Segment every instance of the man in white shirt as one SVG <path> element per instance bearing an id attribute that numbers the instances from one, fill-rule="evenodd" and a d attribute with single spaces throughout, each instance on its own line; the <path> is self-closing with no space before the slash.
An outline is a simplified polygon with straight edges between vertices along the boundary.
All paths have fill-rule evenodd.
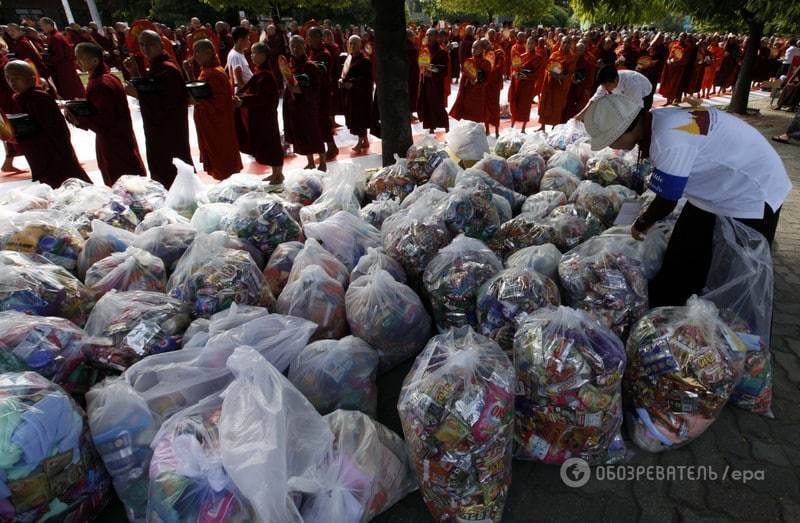
<path id="1" fill-rule="evenodd" d="M 612 65 L 605 65 L 597 72 L 598 89 L 587 105 L 575 118 L 581 121 L 590 105 L 604 96 L 612 94 L 624 96 L 633 102 L 640 108 L 648 110 L 652 107 L 653 99 L 653 86 L 648 78 L 636 71 L 628 70 L 618 70 Z"/>
<path id="2" fill-rule="evenodd" d="M 240 26 L 235 28 L 232 33 L 232 38 L 234 41 L 234 47 L 228 54 L 225 69 L 229 77 L 234 80 L 236 91 L 240 91 L 253 75 L 251 68 L 244 53 L 250 46 L 249 33 L 248 29 Z"/>
<path id="3" fill-rule="evenodd" d="M 800 56 L 800 47 L 797 47 L 797 41 L 794 39 L 790 39 L 788 43 L 789 44 L 785 52 L 783 60 L 783 64 L 787 65 L 791 65 L 792 61 L 796 56 Z"/>
<path id="4" fill-rule="evenodd" d="M 711 261 L 713 234 L 717 216 L 731 217 L 762 233 L 771 245 L 774 238 L 781 208 L 792 187 L 781 159 L 761 133 L 735 116 L 704 106 L 689 109 L 669 108 L 645 111 L 627 98 L 612 94 L 601 98 L 588 108 L 584 121 L 595 151 L 607 147 L 629 150 L 638 145 L 644 156 L 650 156 L 654 169 L 648 186 L 657 196 L 632 225 L 631 234 L 640 240 L 651 226 L 671 213 L 680 198 L 685 197 L 687 201 L 675 226 L 660 273 L 650 282 L 650 306 L 683 305 L 688 297 L 703 290 Z"/>

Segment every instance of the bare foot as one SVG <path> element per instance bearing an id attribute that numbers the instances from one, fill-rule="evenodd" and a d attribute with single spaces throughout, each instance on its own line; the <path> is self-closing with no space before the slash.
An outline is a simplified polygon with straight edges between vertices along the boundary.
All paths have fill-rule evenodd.
<path id="1" fill-rule="evenodd" d="M 303 168 L 306 170 L 311 170 L 316 169 L 316 167 L 314 163 L 309 163 Z"/>
<path id="2" fill-rule="evenodd" d="M 334 143 L 333 147 L 329 147 L 327 152 L 325 156 L 327 162 L 328 161 L 332 161 L 338 156 L 339 152 L 338 148 Z"/>
<path id="3" fill-rule="evenodd" d="M 20 173 L 24 171 L 14 166 L 12 161 L 7 160 L 2 166 L 0 170 L 1 171 L 5 173 Z"/>

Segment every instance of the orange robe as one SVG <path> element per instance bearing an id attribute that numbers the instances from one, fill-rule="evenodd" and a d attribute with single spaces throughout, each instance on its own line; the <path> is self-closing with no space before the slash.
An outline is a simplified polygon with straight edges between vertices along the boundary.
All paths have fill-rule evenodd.
<path id="1" fill-rule="evenodd" d="M 680 93 L 681 80 L 687 67 L 688 57 L 688 49 L 676 41 L 671 43 L 667 62 L 663 70 L 659 90 L 659 94 L 670 100 L 677 98 Z"/>
<path id="2" fill-rule="evenodd" d="M 456 100 L 449 114 L 457 120 L 465 119 L 483 123 L 486 100 L 487 80 L 492 68 L 490 62 L 482 57 L 471 57 L 466 60 L 462 66 L 462 73 L 459 85 L 459 89 Z M 473 78 L 467 71 L 468 64 L 474 66 L 477 73 L 477 78 Z"/>
<path id="3" fill-rule="evenodd" d="M 551 54 L 545 66 L 546 71 L 539 106 L 539 124 L 555 125 L 564 123 L 565 119 L 563 117 L 572 80 L 577 60 L 577 56 L 571 53 L 566 55 L 559 49 Z M 556 67 L 559 63 L 562 71 L 558 78 L 551 73 L 551 68 Z"/>
<path id="4" fill-rule="evenodd" d="M 234 121 L 234 111 L 233 92 L 231 84 L 222 67 L 218 65 L 213 67 L 203 67 L 199 80 L 208 82 L 212 92 L 212 97 L 196 101 L 194 117 L 200 151 L 200 158 L 206 172 L 216 179 L 220 180 L 228 178 L 232 174 L 243 171 Z"/>
<path id="5" fill-rule="evenodd" d="M 546 73 L 545 67 L 541 67 L 537 70 L 534 87 L 534 96 L 540 96 L 543 86 Z M 543 64 L 547 61 L 549 57 L 549 53 L 546 47 L 537 47 L 535 51 L 536 55 L 540 57 L 542 64 Z"/>
<path id="6" fill-rule="evenodd" d="M 484 116 L 484 122 L 489 125 L 499 126 L 500 120 L 500 97 L 504 82 L 504 75 L 506 60 L 506 55 L 501 47 L 496 47 L 494 50 L 495 57 L 492 69 L 488 76 L 486 91 L 486 106 Z"/>
<path id="7" fill-rule="evenodd" d="M 533 53 L 525 53 L 519 56 L 519 61 L 517 66 L 512 66 L 512 78 L 508 96 L 508 103 L 510 108 L 511 116 L 513 122 L 519 121 L 526 122 L 530 120 L 530 112 L 537 82 L 537 80 L 544 65 L 544 59 L 534 51 Z M 527 78 L 523 80 L 519 79 L 517 74 L 523 71 Z"/>
<path id="8" fill-rule="evenodd" d="M 715 77 L 724 56 L 724 49 L 716 45 L 710 45 L 707 50 L 708 55 L 711 59 L 711 61 L 705 69 L 703 76 L 701 87 L 703 89 L 711 89 L 713 86 Z"/>

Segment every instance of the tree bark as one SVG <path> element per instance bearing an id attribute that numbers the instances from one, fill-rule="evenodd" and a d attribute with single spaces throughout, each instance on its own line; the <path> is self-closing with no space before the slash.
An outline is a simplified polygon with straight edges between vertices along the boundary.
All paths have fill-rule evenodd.
<path id="1" fill-rule="evenodd" d="M 747 110 L 753 69 L 755 67 L 761 39 L 763 34 L 764 24 L 763 22 L 750 18 L 747 22 L 749 30 L 749 35 L 740 71 L 737 80 L 729 109 L 738 114 L 747 114 Z"/>
<path id="2" fill-rule="evenodd" d="M 375 13 L 375 27 L 377 70 L 377 97 L 381 123 L 382 157 L 384 167 L 394 163 L 394 155 L 405 157 L 407 150 L 413 143 L 410 121 L 410 107 L 408 87 L 408 69 L 406 45 L 406 33 L 405 4 L 403 0 L 371 0 Z"/>

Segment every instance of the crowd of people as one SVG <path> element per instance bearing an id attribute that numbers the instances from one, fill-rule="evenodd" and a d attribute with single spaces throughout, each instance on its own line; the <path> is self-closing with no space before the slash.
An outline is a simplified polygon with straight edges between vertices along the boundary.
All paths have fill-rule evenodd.
<path id="1" fill-rule="evenodd" d="M 14 156 L 27 156 L 34 179 L 56 186 L 69 177 L 87 178 L 72 149 L 67 123 L 96 132 L 98 166 L 109 186 L 119 175 L 146 173 L 134 135 L 126 95 L 139 99 L 146 143 L 146 164 L 152 178 L 169 186 L 176 173 L 172 158 L 192 164 L 189 140 L 188 106 L 193 105 L 202 168 L 217 180 L 242 171 L 240 151 L 271 167 L 270 181 L 281 182 L 284 157 L 291 152 L 308 157 L 306 167 L 324 169 L 339 153 L 335 140 L 337 115 L 344 115 L 348 131 L 359 138 L 353 152 L 360 154 L 369 149 L 369 134 L 381 134 L 376 98 L 375 38 L 372 29 L 311 20 L 302 25 L 277 20 L 256 28 L 247 19 L 231 30 L 227 23 L 204 24 L 197 18 L 175 29 L 145 20 L 105 27 L 71 25 L 61 32 L 51 18 L 1 26 L 0 59 L 7 81 L 0 81 L 0 111 L 11 116 L 5 127 L 18 129 L 15 138 L 7 141 L 3 171 L 15 171 Z M 480 122 L 498 135 L 502 115 L 525 131 L 536 103 L 540 129 L 582 116 L 591 100 L 605 93 L 624 94 L 625 85 L 638 82 L 644 105 L 649 106 L 656 91 L 670 104 L 678 104 L 686 96 L 708 97 L 729 92 L 735 84 L 747 41 L 747 36 L 708 34 L 667 34 L 650 30 L 614 31 L 552 28 L 525 29 L 499 25 L 441 24 L 431 27 L 410 23 L 407 32 L 409 118 L 431 132 L 449 128 L 450 117 Z M 800 55 L 794 38 L 762 38 L 752 82 L 766 82 L 794 72 Z M 458 83 L 458 95 L 448 112 L 448 101 L 453 83 Z M 90 75 L 85 89 L 78 75 L 79 68 Z M 47 132 L 26 133 L 32 121 Z M 55 152 L 46 159 L 36 155 L 43 147 Z M 510 81 L 507 99 L 500 99 L 506 81 Z M 124 82 L 110 72 L 113 67 L 121 72 Z M 283 137 L 277 118 L 283 118 Z M 277 114 L 282 97 L 282 115 Z"/>

